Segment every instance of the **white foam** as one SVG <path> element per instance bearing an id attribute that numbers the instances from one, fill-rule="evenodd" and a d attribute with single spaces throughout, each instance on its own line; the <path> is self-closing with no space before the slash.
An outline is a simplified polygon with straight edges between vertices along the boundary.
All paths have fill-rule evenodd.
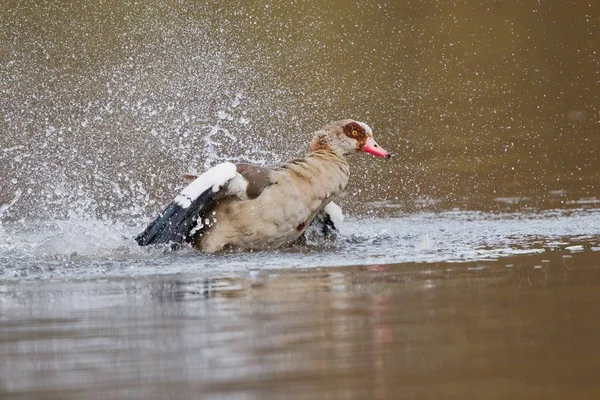
<path id="1" fill-rule="evenodd" d="M 564 247 L 566 248 L 564 249 L 572 252 L 582 251 L 584 250 L 584 246 L 582 245 L 573 245 L 571 246 Z"/>
<path id="2" fill-rule="evenodd" d="M 14 206 L 21 196 L 22 192 L 20 188 L 15 191 L 15 195 L 13 199 L 8 203 L 4 204 L 0 204 L 0 218 L 6 212 L 13 206 Z"/>
<path id="3" fill-rule="evenodd" d="M 236 167 L 233 163 L 227 162 L 217 165 L 207 170 L 181 191 L 181 193 L 175 198 L 174 202 L 184 208 L 188 208 L 194 200 L 196 200 L 203 192 L 212 187 L 212 191 L 215 192 L 219 191 L 225 184 L 236 176 L 237 172 Z"/>
<path id="4" fill-rule="evenodd" d="M 422 251 L 433 250 L 435 247 L 435 243 L 427 231 L 426 233 L 419 238 L 415 246 L 416 249 Z"/>
<path id="5" fill-rule="evenodd" d="M 147 226 L 147 218 L 127 218 L 123 221 L 80 218 L 75 217 L 63 220 L 33 220 L 1 221 L 0 230 L 0 286 L 4 280 L 26 276 L 30 278 L 98 276 L 125 276 L 189 272 L 193 274 L 220 274 L 230 271 L 260 270 L 374 264 L 378 265 L 417 262 L 454 262 L 496 260 L 506 257 L 536 254 L 543 254 L 533 265 L 545 265 L 549 255 L 554 253 L 559 238 L 563 252 L 556 255 L 570 260 L 579 257 L 585 257 L 586 250 L 600 252 L 600 238 L 597 230 L 600 225 L 600 210 L 596 209 L 569 210 L 526 213 L 495 213 L 451 211 L 436 213 L 419 213 L 380 218 L 372 216 L 350 218 L 345 215 L 342 232 L 335 241 L 322 241 L 322 235 L 307 237 L 311 252 L 302 246 L 276 251 L 230 253 L 218 255 L 203 255 L 186 246 L 176 252 L 165 252 L 163 248 L 140 247 L 133 238 Z M 417 251 L 414 244 L 425 235 L 430 237 L 433 248 L 428 251 Z M 514 259 L 497 265 L 508 268 L 518 268 Z M 580 251 L 564 250 L 565 246 L 584 246 Z M 326 211 L 331 212 L 339 207 L 331 204 Z"/>
<path id="6" fill-rule="evenodd" d="M 133 236 L 139 232 L 139 227 L 122 222 L 108 220 L 72 218 L 63 220 L 20 221 L 0 225 L 0 257 L 14 257 L 14 260 L 26 261 L 46 257 L 46 261 L 53 260 L 57 257 L 77 258 L 84 257 L 95 257 L 116 259 L 120 257 L 136 256 L 143 255 L 143 250 L 132 240 Z"/>

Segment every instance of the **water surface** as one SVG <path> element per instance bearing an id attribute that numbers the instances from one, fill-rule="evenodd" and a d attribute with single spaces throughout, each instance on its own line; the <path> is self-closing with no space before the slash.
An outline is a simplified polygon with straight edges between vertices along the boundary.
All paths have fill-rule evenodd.
<path id="1" fill-rule="evenodd" d="M 204 255 L 191 250 L 172 252 L 137 247 L 130 237 L 144 225 L 117 224 L 113 221 L 50 221 L 25 229 L 17 225 L 2 226 L 2 234 L 10 239 L 0 253 L 0 392 L 3 398 L 282 398 L 546 398 L 594 398 L 600 394 L 597 377 L 600 355 L 597 312 L 600 299 L 600 211 L 594 207 L 519 213 L 449 212 L 400 215 L 393 218 L 349 218 L 336 242 L 316 242 L 277 251 Z"/>
<path id="2" fill-rule="evenodd" d="M 234 398 L 473 398 L 594 398 L 600 394 L 597 376 L 599 356 L 597 306 L 600 296 L 600 252 L 586 250 L 574 253 L 559 251 L 541 255 L 511 256 L 494 262 L 379 264 L 339 268 L 303 268 L 213 275 L 205 272 L 56 282 L 42 281 L 0 283 L 2 311 L 0 334 L 0 392 L 4 398 Z"/>
<path id="3" fill-rule="evenodd" d="M 0 9 L 0 375 L 0 398 L 89 398 L 477 398 L 598 398 L 600 206 L 598 43 L 600 24 L 598 2 L 402 1 L 244 1 L 31 1 L 5 2 Z M 351 156 L 352 173 L 346 196 L 336 199 L 348 217 L 336 242 L 309 240 L 306 245 L 264 252 L 203 255 L 189 249 L 174 253 L 138 247 L 131 238 L 183 187 L 183 173 L 195 173 L 224 159 L 269 165 L 302 155 L 314 130 L 344 117 L 368 122 L 379 143 L 394 154 L 390 160 Z"/>

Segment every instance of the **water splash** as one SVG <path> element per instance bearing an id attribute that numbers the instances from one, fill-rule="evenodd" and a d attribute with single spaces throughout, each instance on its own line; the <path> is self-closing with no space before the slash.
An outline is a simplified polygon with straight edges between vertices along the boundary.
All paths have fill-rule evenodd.
<path id="1" fill-rule="evenodd" d="M 269 96 L 248 95 L 263 86 L 261 72 L 248 63 L 251 53 L 242 53 L 228 41 L 218 7 L 194 7 L 195 18 L 186 17 L 183 24 L 178 8 L 165 6 L 160 16 L 151 13 L 143 6 L 136 11 L 126 7 L 117 7 L 109 12 L 132 12 L 127 16 L 137 22 L 104 34 L 105 43 L 98 43 L 85 34 L 73 48 L 65 49 L 58 44 L 74 41 L 62 39 L 73 34 L 63 30 L 81 16 L 73 9 L 62 10 L 48 5 L 41 7 L 56 14 L 46 25 L 30 25 L 17 8 L 6 11 L 30 30 L 23 34 L 21 25 L 14 23 L 7 27 L 9 34 L 21 38 L 13 47 L 8 64 L 1 66 L 0 87 L 5 98 L 0 113 L 6 124 L 0 143 L 0 170 L 5 182 L 0 188 L 0 200 L 6 204 L 16 190 L 21 190 L 21 198 L 4 217 L 9 219 L 70 218 L 73 213 L 101 218 L 130 218 L 154 213 L 182 186 L 181 174 L 191 170 L 196 171 L 226 158 L 276 163 L 285 152 L 273 150 L 286 142 L 281 138 L 268 140 L 262 135 L 254 135 L 257 127 L 265 131 L 263 112 L 271 101 Z M 105 5 L 89 4 L 87 12 L 106 12 Z M 35 57 L 40 51 L 48 56 L 39 59 Z M 258 54 L 262 49 L 251 50 Z"/>
<path id="2" fill-rule="evenodd" d="M 221 273 L 232 270 L 240 271 L 259 269 L 333 266 L 417 262 L 492 260 L 512 255 L 552 252 L 598 251 L 600 244 L 597 228 L 600 224 L 600 210 L 581 209 L 577 210 L 555 210 L 539 213 L 496 214 L 477 212 L 420 213 L 390 218 L 349 218 L 341 227 L 340 235 L 334 240 L 319 240 L 313 237 L 304 244 L 278 250 L 255 252 L 236 252 L 214 255 L 201 254 L 190 248 L 175 252 L 137 246 L 133 237 L 143 229 L 147 221 L 139 218 L 123 222 L 111 219 L 105 220 L 73 215 L 70 219 L 6 222 L 0 225 L 0 276 L 7 278 L 35 277 L 42 278 L 61 276 L 67 278 L 104 275 L 120 276 L 186 272 Z"/>
<path id="3" fill-rule="evenodd" d="M 15 192 L 14 194 L 14 198 L 7 203 L 3 204 L 0 204 L 0 222 L 1 224 L 3 214 L 5 214 L 10 208 L 14 206 L 21 196 L 22 195 L 22 191 L 19 187 Z"/>

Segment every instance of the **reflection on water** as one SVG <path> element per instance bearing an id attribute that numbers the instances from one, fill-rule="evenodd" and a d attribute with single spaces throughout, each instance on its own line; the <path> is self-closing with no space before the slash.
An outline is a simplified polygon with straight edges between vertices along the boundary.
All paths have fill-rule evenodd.
<path id="1" fill-rule="evenodd" d="M 0 397 L 5 398 L 352 398 L 598 398 L 600 394 L 598 325 L 600 241 L 598 130 L 598 2 L 561 2 L 441 1 L 209 2 L 147 0 L 140 2 L 74 0 L 59 2 L 7 2 L 0 13 L 0 232 Z M 347 197 L 338 200 L 350 217 L 338 242 L 267 252 L 211 256 L 140 249 L 131 239 L 183 184 L 179 176 L 223 159 L 271 163 L 302 154 L 312 132 L 326 122 L 349 117 L 370 122 L 380 142 L 396 156 L 386 163 L 355 157 Z"/>
<path id="2" fill-rule="evenodd" d="M 600 346 L 597 339 L 600 323 L 597 313 L 600 296 L 600 253 L 587 250 L 575 253 L 559 252 L 467 263 L 368 265 L 356 267 L 284 270 L 202 277 L 203 273 L 59 282 L 4 283 L 0 285 L 0 393 L 2 397 L 87 398 L 398 398 L 596 398 L 600 393 L 597 375 Z"/>

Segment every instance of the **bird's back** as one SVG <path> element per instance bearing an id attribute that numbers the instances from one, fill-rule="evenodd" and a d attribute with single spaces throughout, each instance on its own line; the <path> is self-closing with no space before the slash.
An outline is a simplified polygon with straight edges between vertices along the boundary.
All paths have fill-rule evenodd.
<path id="1" fill-rule="evenodd" d="M 195 238 L 195 245 L 202 250 L 210 252 L 218 251 L 227 246 L 254 249 L 263 249 L 274 248 L 295 242 L 302 234 L 319 212 L 343 190 L 347 184 L 349 175 L 349 165 L 343 157 L 332 151 L 317 150 L 302 158 L 294 160 L 268 170 L 268 178 L 272 184 L 265 186 L 256 198 L 243 200 L 236 198 L 228 198 L 216 204 L 210 221 L 211 227 L 205 230 Z"/>

